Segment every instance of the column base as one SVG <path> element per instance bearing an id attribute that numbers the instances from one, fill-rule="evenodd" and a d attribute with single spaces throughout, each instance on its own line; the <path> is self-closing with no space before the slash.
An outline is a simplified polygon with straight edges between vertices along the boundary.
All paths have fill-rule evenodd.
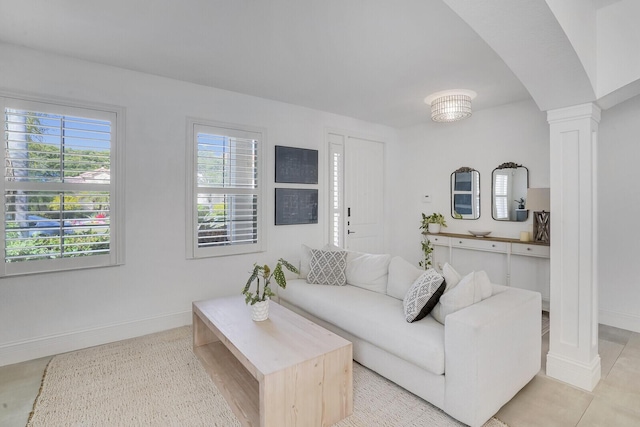
<path id="1" fill-rule="evenodd" d="M 592 391 L 598 383 L 601 377 L 601 360 L 599 354 L 594 358 L 590 364 L 583 364 L 550 352 L 547 354 L 546 373 L 548 376 L 559 380 L 588 391 Z"/>

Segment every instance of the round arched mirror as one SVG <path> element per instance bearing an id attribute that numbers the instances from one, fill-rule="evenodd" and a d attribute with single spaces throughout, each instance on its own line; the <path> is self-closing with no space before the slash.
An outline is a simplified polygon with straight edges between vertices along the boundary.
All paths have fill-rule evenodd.
<path id="1" fill-rule="evenodd" d="M 472 168 L 466 167 L 462 167 L 455 171 L 451 175 L 451 217 L 458 219 L 478 219 L 480 216 L 480 175 L 478 171 Z"/>
<path id="2" fill-rule="evenodd" d="M 492 171 L 492 219 L 500 221 L 510 221 L 521 222 L 528 220 L 528 210 L 525 210 L 528 185 L 528 168 L 513 162 L 508 162 L 500 165 Z"/>

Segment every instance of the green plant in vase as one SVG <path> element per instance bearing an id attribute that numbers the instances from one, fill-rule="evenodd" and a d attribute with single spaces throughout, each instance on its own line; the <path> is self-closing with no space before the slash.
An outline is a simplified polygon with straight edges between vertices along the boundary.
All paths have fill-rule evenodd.
<path id="1" fill-rule="evenodd" d="M 426 233 L 436 234 L 440 232 L 441 227 L 447 227 L 445 216 L 439 213 L 433 213 L 430 215 L 426 215 L 422 212 L 422 220 L 420 228 L 423 232 L 423 239 L 421 243 L 421 247 L 423 254 L 423 258 L 418 265 L 426 270 L 432 267 L 432 257 L 433 247 L 429 239 L 426 235 Z"/>
<path id="2" fill-rule="evenodd" d="M 423 239 L 421 243 L 421 247 L 423 252 L 423 260 L 419 261 L 419 266 L 426 270 L 432 267 L 432 257 L 433 247 L 430 241 L 427 236 L 423 236 Z"/>
<path id="3" fill-rule="evenodd" d="M 296 274 L 300 273 L 294 265 L 280 257 L 273 271 L 268 265 L 261 265 L 255 264 L 250 277 L 247 281 L 242 293 L 245 297 L 245 303 L 252 306 L 252 316 L 253 320 L 265 320 L 268 316 L 268 302 L 271 297 L 275 295 L 270 286 L 272 278 L 276 284 L 284 289 L 287 283 L 283 267 Z M 255 281 L 255 291 L 252 291 L 252 285 Z"/>
<path id="4" fill-rule="evenodd" d="M 446 221 L 444 215 L 438 213 L 434 213 L 428 216 L 422 213 L 422 222 L 421 229 L 422 229 L 430 233 L 436 234 L 440 232 L 441 228 L 447 226 Z"/>

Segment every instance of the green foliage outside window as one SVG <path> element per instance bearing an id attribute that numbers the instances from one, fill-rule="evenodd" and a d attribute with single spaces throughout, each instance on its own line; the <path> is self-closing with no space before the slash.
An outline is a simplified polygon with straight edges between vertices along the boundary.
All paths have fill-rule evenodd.
<path id="1" fill-rule="evenodd" d="M 14 260 L 21 261 L 27 260 L 31 257 L 36 258 L 40 258 L 44 257 L 53 258 L 87 256 L 100 251 L 104 253 L 109 253 L 110 236 L 107 234 L 100 234 L 96 232 L 86 232 L 77 236 L 71 235 L 67 235 L 63 237 L 57 236 L 40 236 L 22 239 L 18 239 L 18 232 L 7 231 L 7 244 L 5 258 L 21 257 Z M 63 253 L 59 251 L 64 238 Z"/>

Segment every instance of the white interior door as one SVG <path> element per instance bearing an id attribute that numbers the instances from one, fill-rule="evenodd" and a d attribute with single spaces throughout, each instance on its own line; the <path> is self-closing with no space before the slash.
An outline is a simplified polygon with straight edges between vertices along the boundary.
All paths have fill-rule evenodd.
<path id="1" fill-rule="evenodd" d="M 344 183 L 345 231 L 344 240 L 346 249 L 370 253 L 382 253 L 384 249 L 383 206 L 384 200 L 384 143 L 351 137 L 346 137 L 345 142 L 344 171 Z"/>

